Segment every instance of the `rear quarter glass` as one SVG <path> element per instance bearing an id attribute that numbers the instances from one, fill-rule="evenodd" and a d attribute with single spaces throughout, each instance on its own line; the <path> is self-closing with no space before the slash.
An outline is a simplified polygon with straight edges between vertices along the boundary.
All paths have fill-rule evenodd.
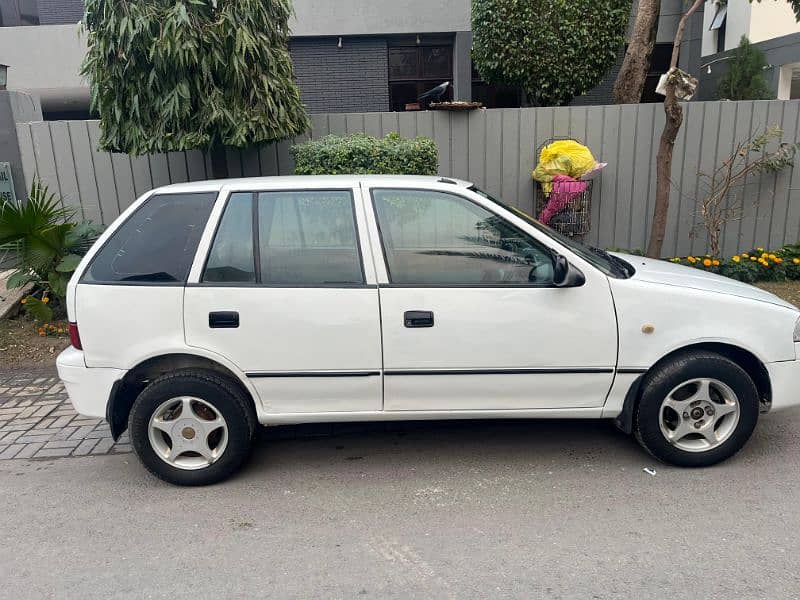
<path id="1" fill-rule="evenodd" d="M 112 235 L 91 261 L 82 278 L 80 283 L 145 283 L 154 284 L 185 283 L 204 229 L 217 196 L 217 192 L 170 194 L 155 194 L 137 209 Z"/>

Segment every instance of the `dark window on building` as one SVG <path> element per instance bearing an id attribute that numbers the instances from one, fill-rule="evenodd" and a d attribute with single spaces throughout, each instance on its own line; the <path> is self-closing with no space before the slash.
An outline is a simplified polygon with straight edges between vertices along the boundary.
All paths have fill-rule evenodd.
<path id="1" fill-rule="evenodd" d="M 650 67 L 646 79 L 641 101 L 643 103 L 658 103 L 663 102 L 664 97 L 655 91 L 661 76 L 669 70 L 673 46 L 670 42 L 661 44 L 655 44 L 651 58 Z"/>
<path id="2" fill-rule="evenodd" d="M 443 45 L 390 46 L 388 51 L 390 99 L 390 106 L 392 111 L 405 111 L 407 105 L 417 103 L 420 95 L 446 81 L 453 81 L 453 50 L 452 45 Z M 449 87 L 445 100 L 452 100 L 452 87 Z"/>
<path id="3" fill-rule="evenodd" d="M 481 77 L 477 70 L 473 66 L 472 73 L 472 100 L 476 102 L 480 102 L 487 108 L 513 108 L 520 107 L 522 103 L 522 92 L 521 88 L 517 86 L 495 85 L 486 83 Z"/>
<path id="4" fill-rule="evenodd" d="M 123 224 L 117 229 L 94 258 L 82 280 L 86 282 L 116 283 L 120 282 L 183 283 L 187 279 L 199 242 L 217 195 L 213 193 L 161 194 L 152 196 Z"/>
<path id="5" fill-rule="evenodd" d="M 39 24 L 39 13 L 37 0 L 0 0 L 0 27 L 5 26 L 27 26 Z"/>

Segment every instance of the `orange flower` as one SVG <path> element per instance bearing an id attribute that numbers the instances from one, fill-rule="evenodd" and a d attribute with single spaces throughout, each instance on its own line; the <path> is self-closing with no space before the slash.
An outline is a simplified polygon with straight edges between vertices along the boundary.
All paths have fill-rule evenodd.
<path id="1" fill-rule="evenodd" d="M 45 296 L 45 297 L 42 298 L 42 302 L 45 304 L 49 303 L 49 298 Z"/>
<path id="2" fill-rule="evenodd" d="M 21 305 L 22 303 L 23 305 L 27 303 L 27 298 L 23 298 L 21 301 Z"/>
<path id="3" fill-rule="evenodd" d="M 720 261 L 715 259 L 715 260 L 712 261 L 713 266 L 720 266 Z"/>
<path id="4" fill-rule="evenodd" d="M 783 259 L 779 257 L 776 257 L 774 260 L 775 263 L 777 264 L 781 264 L 783 261 Z"/>
<path id="5" fill-rule="evenodd" d="M 712 266 L 712 261 L 709 259 L 707 258 L 703 260 L 703 264 L 705 267 L 709 267 Z"/>

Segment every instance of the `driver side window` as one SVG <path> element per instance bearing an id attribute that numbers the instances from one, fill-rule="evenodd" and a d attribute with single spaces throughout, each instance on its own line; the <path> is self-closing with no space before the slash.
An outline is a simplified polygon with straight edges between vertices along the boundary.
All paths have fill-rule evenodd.
<path id="1" fill-rule="evenodd" d="M 424 190 L 396 189 L 375 189 L 371 192 L 383 244 L 391 283 L 409 285 L 521 285 L 548 286 L 553 283 L 553 257 L 549 250 L 533 238 L 498 216 L 465 198 L 453 194 Z"/>

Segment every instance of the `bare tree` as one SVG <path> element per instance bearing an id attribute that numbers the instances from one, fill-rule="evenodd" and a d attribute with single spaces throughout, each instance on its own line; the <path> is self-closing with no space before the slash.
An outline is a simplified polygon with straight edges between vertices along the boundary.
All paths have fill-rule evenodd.
<path id="1" fill-rule="evenodd" d="M 655 44 L 659 21 L 661 0 L 639 0 L 637 12 L 632 36 L 619 73 L 615 82 L 613 93 L 615 103 L 620 104 L 640 103 L 650 65 L 652 52 Z"/>
<path id="2" fill-rule="evenodd" d="M 683 121 L 683 109 L 679 102 L 676 94 L 678 86 L 684 74 L 677 69 L 678 57 L 686 26 L 690 17 L 704 4 L 704 0 L 694 0 L 692 4 L 680 19 L 674 41 L 669 71 L 666 80 L 666 94 L 664 104 L 666 119 L 665 125 L 661 135 L 657 159 L 656 198 L 650 236 L 647 251 L 649 257 L 660 258 L 665 235 L 667 218 L 669 206 L 670 184 L 674 143 Z"/>
<path id="3" fill-rule="evenodd" d="M 745 205 L 743 197 L 738 190 L 745 185 L 749 176 L 764 173 L 775 173 L 792 165 L 798 148 L 798 143 L 780 143 L 775 150 L 766 150 L 767 146 L 771 140 L 779 139 L 783 132 L 778 126 L 772 126 L 759 133 L 752 134 L 745 140 L 738 142 L 732 154 L 727 158 L 711 173 L 698 173 L 706 191 L 705 196 L 697 201 L 697 214 L 701 220 L 699 227 L 705 230 L 712 256 L 717 257 L 721 256 L 721 244 L 720 240 L 723 227 L 728 223 L 742 219 Z"/>

